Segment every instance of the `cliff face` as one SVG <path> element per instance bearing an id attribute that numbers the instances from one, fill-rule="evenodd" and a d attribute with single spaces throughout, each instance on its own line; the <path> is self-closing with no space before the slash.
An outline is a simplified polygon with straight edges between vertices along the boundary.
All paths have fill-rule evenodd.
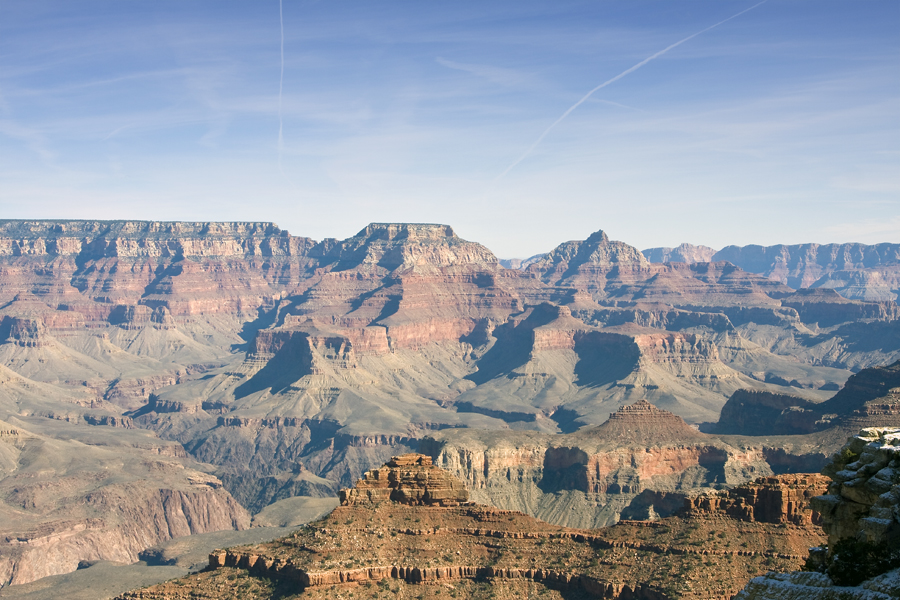
<path id="1" fill-rule="evenodd" d="M 808 526 L 821 524 L 821 515 L 812 509 L 810 500 L 827 490 L 829 478 L 818 474 L 800 474 L 798 475 L 784 475 L 759 478 L 750 483 L 739 485 L 727 491 L 688 497 L 682 510 L 685 516 L 725 514 L 734 519 L 778 524 L 785 523 Z"/>
<path id="2" fill-rule="evenodd" d="M 643 250 L 642 253 L 651 263 L 683 262 L 686 263 L 710 262 L 717 251 L 712 248 L 684 243 L 675 248 L 662 247 Z"/>
<path id="3" fill-rule="evenodd" d="M 835 290 L 845 298 L 872 302 L 897 300 L 900 292 L 900 244 L 885 243 L 872 245 L 856 244 L 811 244 L 764 246 L 729 246 L 718 251 L 702 246 L 682 244 L 676 248 L 653 248 L 642 252 L 653 263 L 683 262 L 688 263 L 727 261 L 748 272 L 761 275 L 795 289 L 816 288 Z"/>
<path id="4" fill-rule="evenodd" d="M 779 245 L 766 247 L 753 245 L 741 247 L 729 246 L 716 253 L 711 259 L 728 261 L 750 272 L 762 274 L 796 289 L 813 286 L 824 275 L 839 270 L 875 268 L 886 265 L 897 265 L 900 261 L 900 244 L 887 243 L 874 245 L 854 244 L 815 244 Z"/>
<path id="5" fill-rule="evenodd" d="M 438 506 L 454 506 L 468 502 L 468 493 L 462 482 L 452 477 L 445 471 L 433 466 L 431 457 L 419 454 L 408 454 L 394 457 L 381 468 L 366 472 L 355 488 L 341 490 L 340 497 L 341 505 L 345 506 L 389 502 L 411 505 Z"/>

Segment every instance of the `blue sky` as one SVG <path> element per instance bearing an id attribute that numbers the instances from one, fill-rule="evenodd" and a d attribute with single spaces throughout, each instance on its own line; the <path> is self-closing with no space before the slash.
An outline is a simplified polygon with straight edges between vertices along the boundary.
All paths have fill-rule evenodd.
<path id="1" fill-rule="evenodd" d="M 501 257 L 527 256 L 600 230 L 641 248 L 690 242 L 705 245 L 900 241 L 900 1 L 755 1 L 489 2 L 283 1 L 283 62 L 278 1 L 0 1 L 0 218 L 126 218 L 172 220 L 272 220 L 298 236 L 347 238 L 372 220 L 451 223 L 461 236 L 484 243 Z M 679 41 L 704 31 L 597 91 L 550 129 L 587 92 Z"/>

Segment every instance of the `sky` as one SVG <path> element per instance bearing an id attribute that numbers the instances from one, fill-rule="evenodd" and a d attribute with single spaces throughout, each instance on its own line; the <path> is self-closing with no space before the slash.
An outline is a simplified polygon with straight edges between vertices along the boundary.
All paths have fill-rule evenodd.
<path id="1" fill-rule="evenodd" d="M 445 2 L 260 0 L 255 2 L 136 0 L 124 1 L 0 0 L 0 218 L 272 221 L 297 236 L 346 238 L 373 221 L 450 223 L 461 237 L 483 243 L 501 258 L 526 257 L 600 230 L 641 249 L 690 242 L 712 246 L 818 242 L 900 242 L 900 1 L 725 0 Z"/>

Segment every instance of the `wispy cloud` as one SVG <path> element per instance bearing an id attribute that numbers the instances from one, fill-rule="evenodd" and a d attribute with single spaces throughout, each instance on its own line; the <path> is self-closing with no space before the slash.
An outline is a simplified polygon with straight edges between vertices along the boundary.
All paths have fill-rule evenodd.
<path id="1" fill-rule="evenodd" d="M 596 92 L 619 80 L 675 48 L 694 38 L 750 11 L 768 1 L 764 0 L 756 4 L 708 27 L 676 42 L 648 57 L 626 70 L 596 86 L 570 107 L 540 135 L 534 143 L 516 160 L 505 169 L 496 179 L 500 179 L 531 154 L 534 150 L 553 129 Z"/>
<path id="2" fill-rule="evenodd" d="M 450 69 L 456 70 L 468 73 L 476 77 L 483 79 L 501 86 L 515 86 L 533 80 L 532 76 L 516 69 L 477 64 L 462 63 L 438 57 L 435 61 L 439 64 Z"/>
<path id="3" fill-rule="evenodd" d="M 352 12 L 338 3 L 279 1 L 277 32 L 274 4 L 224 3 L 212 12 L 205 3 L 114 3 L 88 0 L 78 4 L 12 3 L 0 21 L 0 183 L 3 214 L 41 210 L 44 216 L 77 216 L 79 202 L 91 207 L 92 215 L 272 219 L 296 233 L 316 236 L 352 234 L 367 220 L 444 220 L 502 255 L 527 255 L 602 227 L 630 243 L 651 247 L 693 241 L 712 245 L 830 240 L 839 224 L 871 216 L 876 223 L 896 216 L 899 125 L 895 59 L 900 48 L 891 25 L 900 15 L 898 3 L 823 3 L 813 24 L 805 4 L 776 2 L 660 56 L 674 41 L 759 0 L 656 3 L 553 2 L 430 3 L 415 12 L 396 4 L 356 3 Z M 568 106 L 566 115 L 501 185 L 485 186 L 524 152 Z M 600 82 L 619 72 L 625 79 L 585 95 L 585 82 Z M 647 208 L 639 221 L 633 217 L 636 205 Z"/>
<path id="4" fill-rule="evenodd" d="M 0 119 L 0 134 L 7 137 L 18 141 L 24 143 L 27 148 L 38 155 L 45 160 L 51 160 L 56 154 L 49 148 L 47 137 L 35 129 L 23 126 L 9 119 Z"/>

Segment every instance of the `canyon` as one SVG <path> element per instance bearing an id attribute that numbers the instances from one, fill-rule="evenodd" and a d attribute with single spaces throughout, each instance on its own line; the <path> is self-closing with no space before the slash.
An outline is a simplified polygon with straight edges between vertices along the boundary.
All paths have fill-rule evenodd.
<path id="1" fill-rule="evenodd" d="M 465 484 L 473 501 L 581 530 L 637 519 L 670 518 L 696 493 L 723 493 L 754 479 L 820 471 L 847 436 L 900 415 L 893 364 L 900 360 L 900 318 L 893 272 L 897 269 L 897 244 L 727 249 L 688 248 L 655 255 L 611 239 L 602 231 L 518 263 L 501 261 L 482 245 L 459 238 L 448 225 L 372 223 L 346 240 L 298 238 L 270 223 L 186 223 L 131 221 L 0 221 L 0 584 L 21 584 L 98 560 L 134 562 L 142 550 L 179 536 L 249 528 L 251 516 L 294 497 L 329 498 L 393 456 L 420 451 Z"/>

